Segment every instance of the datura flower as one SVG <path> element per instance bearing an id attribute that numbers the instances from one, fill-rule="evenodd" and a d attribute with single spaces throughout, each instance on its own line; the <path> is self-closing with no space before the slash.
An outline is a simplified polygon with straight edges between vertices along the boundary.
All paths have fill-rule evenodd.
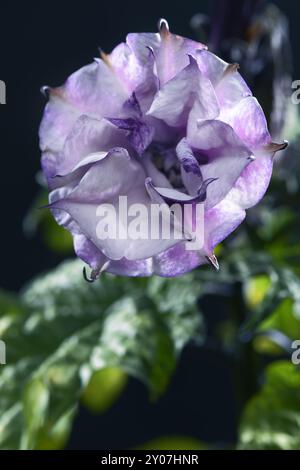
<path id="1" fill-rule="evenodd" d="M 40 144 L 42 152 L 42 167 L 50 189 L 49 206 L 57 222 L 72 233 L 76 255 L 90 266 L 92 280 L 105 270 L 112 273 L 130 276 L 178 276 L 202 264 L 210 263 L 217 268 L 218 264 L 213 249 L 238 227 L 245 218 L 246 210 L 258 203 L 266 191 L 271 177 L 274 153 L 287 145 L 272 143 L 263 110 L 239 73 L 237 64 L 228 64 L 209 51 L 204 44 L 170 33 L 166 20 L 159 20 L 159 33 L 132 33 L 108 55 L 101 52 L 101 57 L 71 75 L 63 86 L 56 88 L 45 88 L 49 97 L 40 128 Z M 181 238 L 158 237 L 113 239 L 97 236 L 98 208 L 105 204 L 116 208 L 119 196 L 126 196 L 130 204 L 141 203 L 147 207 L 158 201 L 168 208 L 174 202 L 192 204 L 198 201 L 204 207 L 202 225 L 195 228 L 203 231 L 203 243 L 199 249 L 189 249 L 189 235 L 183 231 Z"/>

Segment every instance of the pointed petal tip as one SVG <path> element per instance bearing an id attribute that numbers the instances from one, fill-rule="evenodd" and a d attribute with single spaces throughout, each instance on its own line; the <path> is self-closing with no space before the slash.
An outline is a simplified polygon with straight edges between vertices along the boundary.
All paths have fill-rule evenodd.
<path id="1" fill-rule="evenodd" d="M 162 37 L 164 37 L 168 36 L 170 32 L 168 23 L 166 19 L 162 18 L 160 18 L 158 22 L 158 30 Z"/>
<path id="2" fill-rule="evenodd" d="M 51 96 L 57 96 L 55 97 L 63 98 L 63 96 L 62 87 L 55 87 L 53 88 L 47 85 L 45 85 L 40 88 L 40 91 L 44 97 L 45 96 L 48 100 Z"/>
<path id="3" fill-rule="evenodd" d="M 46 98 L 49 98 L 50 93 L 51 89 L 49 86 L 45 85 L 43 86 L 41 86 L 40 89 L 41 94 Z"/>
<path id="4" fill-rule="evenodd" d="M 206 258 L 209 263 L 210 264 L 211 264 L 216 271 L 219 271 L 219 264 L 217 259 L 214 253 L 212 253 L 208 255 L 207 254 Z"/>
<path id="5" fill-rule="evenodd" d="M 106 260 L 108 261 L 104 262 L 102 266 L 98 272 L 100 276 L 101 272 L 102 273 L 106 271 L 110 264 L 110 260 Z"/>
<path id="6" fill-rule="evenodd" d="M 58 87 L 42 86 L 40 89 L 40 91 L 46 98 L 55 97 L 62 99 L 63 99 L 64 96 L 63 91 L 63 87 L 60 86 Z"/>
<path id="7" fill-rule="evenodd" d="M 275 143 L 273 142 L 269 144 L 264 147 L 265 151 L 275 154 L 277 152 L 283 150 L 287 148 L 289 144 L 287 140 L 285 140 L 281 143 Z"/>
<path id="8" fill-rule="evenodd" d="M 99 52 L 100 56 L 100 57 L 105 64 L 109 66 L 111 66 L 111 64 L 109 58 L 109 54 L 106 54 L 101 47 L 98 47 Z M 100 61 L 100 59 L 98 58 L 93 60 L 95 60 L 95 61 L 99 63 Z"/>
<path id="9" fill-rule="evenodd" d="M 152 187 L 152 188 L 154 187 L 151 177 L 146 177 L 145 182 L 145 187 L 147 188 Z"/>
<path id="10" fill-rule="evenodd" d="M 85 281 L 89 283 L 93 283 L 96 279 L 96 277 L 97 276 L 93 275 L 93 270 L 90 275 L 90 276 L 87 275 L 87 271 L 85 265 L 83 268 L 83 277 Z"/>
<path id="11" fill-rule="evenodd" d="M 225 70 L 223 74 L 223 78 L 224 77 L 230 74 L 237 72 L 239 70 L 240 66 L 238 63 L 231 63 L 233 64 L 228 64 L 228 65 Z"/>
<path id="12" fill-rule="evenodd" d="M 90 283 L 92 283 L 99 278 L 102 273 L 107 270 L 108 267 L 110 263 L 110 260 L 105 261 L 103 264 L 100 268 L 96 269 L 92 269 L 90 275 L 88 276 L 86 267 L 84 265 L 83 270 L 83 276 L 86 281 Z"/>

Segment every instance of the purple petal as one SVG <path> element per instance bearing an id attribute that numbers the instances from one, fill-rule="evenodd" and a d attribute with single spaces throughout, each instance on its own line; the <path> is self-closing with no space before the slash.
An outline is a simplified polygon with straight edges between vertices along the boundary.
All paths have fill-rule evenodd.
<path id="1" fill-rule="evenodd" d="M 62 150 L 66 138 L 76 121 L 80 115 L 80 111 L 64 100 L 60 94 L 56 92 L 50 92 L 50 99 L 45 108 L 39 131 L 40 143 L 40 147 L 42 151 L 58 152 Z"/>
<path id="2" fill-rule="evenodd" d="M 99 118 L 111 113 L 117 116 L 126 100 L 130 96 L 128 92 L 118 79 L 111 68 L 101 59 L 97 59 L 95 62 L 82 68 L 70 76 L 62 89 L 63 98 L 75 107 L 79 109 L 81 114 L 85 114 Z"/>
<path id="3" fill-rule="evenodd" d="M 174 277 L 179 276 L 188 272 L 192 270 L 198 266 L 207 263 L 206 259 L 204 255 L 197 251 L 192 251 L 186 250 L 185 243 L 181 243 L 171 248 L 158 255 L 153 258 L 153 269 L 154 273 L 160 276 L 165 277 Z"/>
<path id="4" fill-rule="evenodd" d="M 190 195 L 196 195 L 203 181 L 202 175 L 198 161 L 194 155 L 194 154 L 185 137 L 179 143 L 176 148 L 176 153 L 179 160 L 181 164 L 181 176 L 186 189 Z"/>
<path id="5" fill-rule="evenodd" d="M 224 61 L 212 53 L 206 50 L 197 51 L 196 59 L 200 70 L 205 77 L 209 79 L 214 87 L 217 85 L 223 76 L 226 69 L 228 65 L 228 63 Z"/>
<path id="6" fill-rule="evenodd" d="M 218 120 L 212 121 L 203 121 L 199 123 L 197 132 L 188 137 L 188 142 L 193 148 L 197 149 L 197 154 L 200 158 L 203 157 L 203 161 L 200 165 L 203 180 L 216 179 L 219 180 L 208 187 L 206 205 L 209 208 L 214 206 L 223 199 L 233 186 L 244 169 L 251 162 L 251 153 L 246 147 L 230 126 Z"/>
<path id="7" fill-rule="evenodd" d="M 147 258 L 147 259 L 131 261 L 126 259 L 122 259 L 118 261 L 111 261 L 107 270 L 109 272 L 113 274 L 134 277 L 138 276 L 145 277 L 149 276 L 153 274 L 153 262 L 152 258 Z"/>
<path id="8" fill-rule="evenodd" d="M 205 235 L 205 246 L 204 250 L 206 254 L 212 253 L 216 245 L 220 243 L 242 223 L 246 215 L 245 210 L 238 205 L 231 201 L 229 197 L 223 200 L 216 206 L 206 212 L 205 217 L 204 229 Z"/>
<path id="9" fill-rule="evenodd" d="M 272 173 L 273 160 L 270 156 L 258 158 L 245 168 L 232 189 L 222 201 L 216 206 L 206 212 L 205 217 L 205 228 L 206 248 L 207 252 L 212 252 L 215 246 L 221 242 L 239 226 L 243 221 L 246 215 L 245 209 L 248 209 L 258 203 L 265 193 L 269 184 Z"/>
<path id="10" fill-rule="evenodd" d="M 158 77 L 161 85 L 162 85 L 177 75 L 181 70 L 187 66 L 189 62 L 188 55 L 190 54 L 195 55 L 196 51 L 202 49 L 206 49 L 206 46 L 198 42 L 178 36 L 168 32 L 167 34 L 137 33 L 132 33 L 127 36 L 127 42 L 140 62 L 146 65 L 149 58 L 148 53 L 149 47 L 153 52 L 155 59 Z"/>
<path id="11" fill-rule="evenodd" d="M 154 54 L 156 62 L 158 77 L 162 86 L 173 78 L 183 69 L 189 64 L 189 55 L 195 55 L 197 50 L 206 49 L 206 46 L 200 43 L 175 35 L 171 33 L 161 34 L 161 41 L 159 50 L 154 50 Z"/>
<path id="12" fill-rule="evenodd" d="M 107 118 L 110 122 L 120 129 L 127 131 L 126 135 L 130 144 L 136 151 L 140 156 L 150 144 L 152 140 L 154 133 L 154 129 L 144 122 L 140 120 L 132 118 L 123 119 L 115 118 Z"/>
<path id="13" fill-rule="evenodd" d="M 272 154 L 268 156 L 259 157 L 244 169 L 239 179 L 238 179 L 230 193 L 228 194 L 228 198 L 238 204 L 242 209 L 247 209 L 257 204 L 263 197 L 269 185 L 272 174 L 273 164 Z"/>
<path id="14" fill-rule="evenodd" d="M 123 110 L 126 116 L 129 117 L 137 118 L 141 119 L 143 115 L 140 105 L 135 92 L 133 92 L 129 99 L 125 102 L 123 106 Z"/>
<path id="15" fill-rule="evenodd" d="M 158 88 L 158 80 L 154 73 L 154 58 L 153 53 L 145 45 L 142 51 L 140 47 L 134 47 L 132 43 L 130 34 L 127 39 L 128 44 L 123 43 L 116 47 L 112 53 L 106 58 L 121 82 L 125 84 L 127 90 L 131 95 L 134 93 L 139 101 L 142 109 L 147 110 L 151 103 L 152 99 Z"/>
<path id="16" fill-rule="evenodd" d="M 126 36 L 126 41 L 130 48 L 133 52 L 140 64 L 146 66 L 149 60 L 149 49 L 152 49 L 155 53 L 159 50 L 161 41 L 159 33 L 131 33 Z"/>
<path id="17" fill-rule="evenodd" d="M 180 126 L 185 127 L 188 115 L 196 99 L 199 103 L 199 113 L 198 118 L 207 118 L 211 116 L 212 108 L 217 107 L 215 94 L 210 83 L 201 75 L 196 62 L 190 55 L 190 63 L 173 78 L 164 85 L 155 97 L 151 106 L 147 114 L 164 120 L 169 126 Z"/>
<path id="18" fill-rule="evenodd" d="M 207 186 L 215 180 L 208 180 L 203 182 L 199 188 L 196 196 L 191 196 L 175 189 L 167 187 L 155 187 L 149 177 L 146 181 L 146 188 L 150 195 L 153 200 L 160 200 L 159 196 L 160 197 L 169 204 L 175 203 L 190 204 L 201 202 L 205 201 L 206 195 Z"/>
<path id="19" fill-rule="evenodd" d="M 229 107 L 233 106 L 239 102 L 239 101 L 252 95 L 252 94 L 246 83 L 237 70 L 235 64 L 230 64 L 228 66 L 219 82 L 215 88 L 216 94 L 221 108 L 224 107 Z"/>
<path id="20" fill-rule="evenodd" d="M 167 239 L 160 238 L 156 239 L 150 238 L 147 225 L 147 239 L 133 239 L 129 237 L 122 239 L 118 237 L 101 238 L 97 237 L 97 226 L 99 222 L 96 211 L 100 204 L 110 204 L 113 210 L 112 215 L 117 215 L 117 229 L 121 228 L 118 222 L 119 208 L 117 204 L 119 196 L 127 196 L 127 203 L 129 207 L 136 203 L 143 204 L 147 209 L 146 218 L 151 212 L 151 201 L 145 188 L 145 175 L 140 163 L 130 158 L 126 151 L 110 152 L 108 157 L 96 163 L 88 170 L 75 189 L 61 199 L 55 201 L 51 207 L 55 210 L 65 211 L 76 224 L 80 230 L 104 255 L 113 260 L 119 260 L 125 258 L 131 260 L 145 259 L 161 252 L 179 242 L 179 238 Z M 151 223 L 159 223 L 160 216 L 159 214 L 151 219 Z"/>
<path id="21" fill-rule="evenodd" d="M 63 147 L 66 139 L 79 117 L 83 114 L 100 119 L 109 111 L 118 116 L 122 108 L 123 104 L 129 96 L 122 87 L 113 73 L 105 63 L 100 60 L 82 68 L 70 76 L 66 82 L 62 87 L 51 89 L 49 101 L 46 106 L 39 130 L 40 142 L 40 146 L 43 151 L 51 152 L 56 155 L 57 165 L 59 165 L 60 156 L 59 153 L 63 151 Z M 53 167 L 53 158 L 51 164 Z"/>
<path id="22" fill-rule="evenodd" d="M 98 120 L 85 115 L 81 115 L 74 125 L 65 142 L 63 150 L 63 157 L 60 161 L 56 173 L 62 175 L 72 171 L 89 155 L 100 151 L 105 152 L 114 147 L 126 147 L 126 139 L 123 133 L 119 130 L 111 123 L 105 119 Z"/>
<path id="23" fill-rule="evenodd" d="M 73 236 L 74 240 L 74 248 L 77 255 L 79 257 L 91 267 L 94 271 L 99 271 L 104 264 L 108 261 L 108 258 L 104 256 L 104 254 L 88 239 L 87 239 L 85 235 L 81 234 L 77 234 Z"/>
<path id="24" fill-rule="evenodd" d="M 250 149 L 254 152 L 261 147 L 271 142 L 271 138 L 267 126 L 267 122 L 261 107 L 255 97 L 248 97 L 243 99 L 234 107 L 227 109 L 223 109 L 219 119 L 229 124 L 244 143 Z"/>
<path id="25" fill-rule="evenodd" d="M 214 86 L 220 107 L 229 107 L 237 103 L 242 99 L 252 95 L 251 91 L 244 80 L 238 72 L 236 64 L 229 64 L 210 52 L 204 50 L 197 52 L 197 61 L 199 68 L 204 75 L 204 76 L 208 78 Z"/>
<path id="26" fill-rule="evenodd" d="M 151 154 L 146 152 L 146 153 L 141 160 L 144 169 L 146 174 L 151 180 L 155 186 L 165 187 L 168 188 L 172 188 L 171 184 L 165 175 L 160 171 L 157 168 L 153 163 L 151 158 Z"/>

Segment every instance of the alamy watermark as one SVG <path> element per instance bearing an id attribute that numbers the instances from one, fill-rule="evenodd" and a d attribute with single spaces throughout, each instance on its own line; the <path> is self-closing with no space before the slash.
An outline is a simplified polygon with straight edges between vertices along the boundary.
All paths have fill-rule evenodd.
<path id="1" fill-rule="evenodd" d="M 170 205 L 163 203 L 131 203 L 127 196 L 119 196 L 118 201 L 114 204 L 104 203 L 99 205 L 96 210 L 96 216 L 97 220 L 96 229 L 96 236 L 98 240 L 126 240 L 130 241 L 137 240 L 184 240 L 186 249 L 190 251 L 202 250 L 204 242 L 204 206 L 203 202 L 176 202 Z"/>
<path id="2" fill-rule="evenodd" d="M 292 89 L 296 90 L 292 93 L 291 100 L 293 104 L 298 105 L 300 102 L 300 80 L 294 80 L 292 83 Z"/>
<path id="3" fill-rule="evenodd" d="M 2 80 L 0 80 L 0 104 L 6 104 L 6 85 L 4 81 Z"/>
<path id="4" fill-rule="evenodd" d="M 0 366 L 2 363 L 2 365 L 6 364 L 6 345 L 4 341 L 0 340 Z"/>
<path id="5" fill-rule="evenodd" d="M 291 360 L 294 365 L 299 365 L 300 363 L 300 340 L 296 340 L 292 342 L 291 348 L 295 351 L 292 353 Z"/>

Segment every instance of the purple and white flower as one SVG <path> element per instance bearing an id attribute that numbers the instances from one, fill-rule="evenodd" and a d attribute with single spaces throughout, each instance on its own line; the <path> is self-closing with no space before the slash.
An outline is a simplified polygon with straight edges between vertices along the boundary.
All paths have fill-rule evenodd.
<path id="1" fill-rule="evenodd" d="M 239 226 L 245 217 L 247 209 L 255 205 L 263 197 L 271 178 L 274 153 L 287 145 L 272 143 L 263 111 L 239 73 L 237 64 L 228 64 L 213 54 L 201 43 L 172 34 L 165 20 L 160 20 L 158 33 L 135 33 L 127 35 L 126 42 L 119 45 L 108 55 L 102 53 L 100 58 L 71 75 L 63 86 L 49 90 L 49 97 L 40 128 L 40 144 L 42 152 L 42 166 L 50 191 L 49 199 L 50 207 L 57 222 L 73 234 L 75 253 L 91 267 L 93 280 L 104 270 L 114 273 L 131 276 L 147 276 L 154 273 L 163 276 L 178 276 L 204 263 L 218 265 L 213 249 Z M 194 200 L 199 196 L 204 204 L 204 244 L 201 250 L 193 251 L 186 249 L 186 240 L 101 240 L 96 237 L 96 208 L 103 203 L 116 204 L 119 196 L 126 196 L 131 203 L 150 205 L 159 198 L 167 204 L 171 201 Z"/>

